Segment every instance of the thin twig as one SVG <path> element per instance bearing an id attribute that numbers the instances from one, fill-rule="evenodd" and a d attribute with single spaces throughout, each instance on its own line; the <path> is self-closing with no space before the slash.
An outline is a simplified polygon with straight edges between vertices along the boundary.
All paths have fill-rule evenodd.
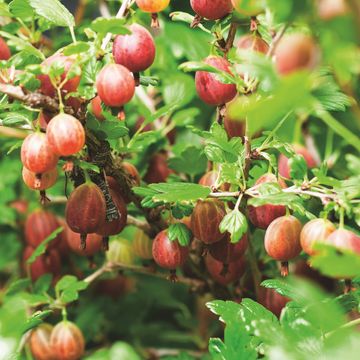
<path id="1" fill-rule="evenodd" d="M 130 215 L 128 215 L 127 218 L 127 225 L 132 225 L 144 231 L 145 233 L 150 234 L 152 233 L 151 227 L 147 221 L 141 220 L 138 219 Z"/>
<path id="2" fill-rule="evenodd" d="M 236 35 L 237 27 L 237 23 L 233 22 L 234 23 L 231 23 L 228 35 L 225 46 L 225 54 L 227 54 L 233 46 L 234 40 Z"/>
<path id="3" fill-rule="evenodd" d="M 269 47 L 269 49 L 266 55 L 269 59 L 270 58 L 274 55 L 276 48 L 279 43 L 281 39 L 284 35 L 286 31 L 290 24 L 288 23 L 286 23 L 276 35 L 271 43 Z"/>

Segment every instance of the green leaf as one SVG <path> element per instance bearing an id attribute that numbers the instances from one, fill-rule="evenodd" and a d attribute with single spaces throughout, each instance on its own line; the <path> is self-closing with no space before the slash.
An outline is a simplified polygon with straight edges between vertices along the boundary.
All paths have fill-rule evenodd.
<path id="1" fill-rule="evenodd" d="M 124 35 L 125 34 L 131 34 L 131 32 L 128 28 L 124 26 L 125 22 L 125 20 L 123 19 L 111 18 L 97 18 L 97 19 L 93 21 L 90 28 L 98 33 L 104 34 L 108 33 Z"/>
<path id="2" fill-rule="evenodd" d="M 67 46 L 63 49 L 63 54 L 67 56 L 78 54 L 88 51 L 90 48 L 90 47 L 89 43 L 83 42 L 76 42 L 78 43 L 74 43 Z"/>
<path id="3" fill-rule="evenodd" d="M 192 234 L 185 224 L 181 223 L 174 223 L 169 226 L 168 231 L 168 236 L 171 241 L 173 241 L 177 240 L 181 246 L 188 246 L 192 237 Z"/>
<path id="4" fill-rule="evenodd" d="M 36 258 L 45 253 L 48 244 L 56 238 L 57 238 L 58 234 L 59 234 L 63 231 L 63 227 L 60 227 L 55 230 L 44 240 L 41 243 L 34 251 L 27 261 L 25 262 L 30 265 L 36 260 Z"/>
<path id="5" fill-rule="evenodd" d="M 245 215 L 237 209 L 235 209 L 227 214 L 223 219 L 220 224 L 219 228 L 222 233 L 229 232 L 231 236 L 231 243 L 237 243 L 248 230 L 248 224 Z"/>
<path id="6" fill-rule="evenodd" d="M 44 18 L 51 23 L 58 26 L 69 27 L 75 27 L 75 21 L 73 16 L 64 5 L 63 6 L 59 0 L 27 0 L 38 16 L 44 17 Z"/>
<path id="7" fill-rule="evenodd" d="M 193 79 L 190 75 L 179 73 L 169 73 L 162 82 L 163 88 L 163 95 L 165 103 L 168 104 L 179 102 L 180 105 L 185 105 L 192 101 L 196 93 Z"/>
<path id="8" fill-rule="evenodd" d="M 88 285 L 89 284 L 83 281 L 79 281 L 75 276 L 70 275 L 66 275 L 60 279 L 56 285 L 55 289 L 57 296 L 63 304 L 69 303 L 74 301 L 79 298 L 79 292 L 87 288 Z"/>
<path id="9" fill-rule="evenodd" d="M 33 314 L 32 315 L 27 321 L 24 325 L 23 329 L 23 333 L 24 333 L 34 328 L 35 328 L 42 323 L 43 323 L 44 319 L 45 319 L 53 313 L 53 311 L 51 310 L 46 310 L 42 311 L 38 311 Z"/>
<path id="10" fill-rule="evenodd" d="M 157 194 L 153 196 L 153 201 L 162 201 L 170 203 L 172 202 L 191 201 L 195 201 L 199 199 L 205 199 L 209 195 L 211 191 L 209 187 L 205 187 L 197 184 L 187 183 L 183 183 L 175 182 L 173 183 L 165 183 L 153 184 L 149 185 L 149 188 L 157 191 Z"/>
<path id="11" fill-rule="evenodd" d="M 78 280 L 76 276 L 70 275 L 64 275 L 57 283 L 55 289 L 58 292 L 62 291 L 78 282 Z"/>
<path id="12" fill-rule="evenodd" d="M 28 0 L 14 0 L 9 3 L 9 9 L 13 16 L 24 20 L 28 19 L 34 16 L 34 12 L 32 7 L 30 5 Z"/>
<path id="13" fill-rule="evenodd" d="M 36 293 L 41 294 L 48 291 L 51 285 L 53 279 L 53 275 L 51 274 L 45 274 L 35 281 L 33 292 Z"/>
<path id="14" fill-rule="evenodd" d="M 7 296 L 12 295 L 19 292 L 24 290 L 29 287 L 31 283 L 30 279 L 26 278 L 27 279 L 19 279 L 14 282 L 11 283 L 6 292 L 6 294 Z"/>
<path id="15" fill-rule="evenodd" d="M 193 176 L 197 175 L 202 174 L 206 171 L 207 163 L 207 159 L 202 150 L 202 149 L 198 148 L 194 146 L 189 146 L 183 150 L 179 156 L 171 158 L 168 162 L 170 167 L 174 170 L 180 173 L 184 173 Z"/>
<path id="16" fill-rule="evenodd" d="M 305 160 L 303 156 L 297 154 L 289 159 L 290 172 L 290 176 L 292 180 L 293 179 L 303 180 L 305 176 L 307 173 L 307 165 Z"/>

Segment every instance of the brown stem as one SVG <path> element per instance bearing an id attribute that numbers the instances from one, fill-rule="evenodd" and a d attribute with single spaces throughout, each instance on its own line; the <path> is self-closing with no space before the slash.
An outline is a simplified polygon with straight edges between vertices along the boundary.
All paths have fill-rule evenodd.
<path id="1" fill-rule="evenodd" d="M 128 215 L 127 218 L 127 225 L 132 225 L 142 230 L 149 235 L 153 232 L 151 232 L 151 227 L 147 221 L 140 220 L 130 215 Z"/>
<path id="2" fill-rule="evenodd" d="M 236 34 L 237 28 L 237 24 L 235 23 L 231 23 L 228 35 L 225 46 L 225 54 L 227 54 L 233 46 L 234 41 Z"/>
<path id="3" fill-rule="evenodd" d="M 351 279 L 345 279 L 344 284 L 344 294 L 346 294 L 350 292 L 351 292 L 352 287 L 352 283 Z"/>
<path id="4" fill-rule="evenodd" d="M 192 28 L 193 28 L 197 27 L 200 23 L 202 19 L 202 17 L 200 15 L 196 14 L 190 26 Z"/>
<path id="5" fill-rule="evenodd" d="M 134 72 L 133 74 L 135 82 L 135 86 L 139 86 L 140 84 L 140 73 L 138 72 Z"/>
<path id="6" fill-rule="evenodd" d="M 151 27 L 154 28 L 159 28 L 160 26 L 159 20 L 158 18 L 158 14 L 156 13 L 152 13 L 151 16 L 152 21 L 151 22 Z"/>
<path id="7" fill-rule="evenodd" d="M 84 16 L 85 11 L 86 7 L 88 1 L 86 0 L 80 0 L 78 4 L 78 6 L 75 12 L 75 21 L 76 25 L 80 24 Z"/>

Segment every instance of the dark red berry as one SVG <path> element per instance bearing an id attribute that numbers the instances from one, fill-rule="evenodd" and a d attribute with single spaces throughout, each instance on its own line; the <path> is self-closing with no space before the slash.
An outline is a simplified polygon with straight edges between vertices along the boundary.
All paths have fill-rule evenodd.
<path id="1" fill-rule="evenodd" d="M 11 53 L 9 48 L 7 44 L 1 36 L 0 38 L 0 60 L 7 60 L 11 57 Z"/>
<path id="2" fill-rule="evenodd" d="M 149 162 L 149 166 L 147 172 L 144 177 L 144 179 L 147 183 L 151 184 L 152 183 L 157 183 L 166 182 L 166 181 L 168 177 L 173 171 L 168 167 L 167 162 L 167 156 L 165 153 L 159 152 L 161 153 L 157 153 L 152 156 Z"/>
<path id="3" fill-rule="evenodd" d="M 193 10 L 201 17 L 211 20 L 217 20 L 222 18 L 233 11 L 233 7 L 230 0 L 190 0 L 190 4 Z"/>

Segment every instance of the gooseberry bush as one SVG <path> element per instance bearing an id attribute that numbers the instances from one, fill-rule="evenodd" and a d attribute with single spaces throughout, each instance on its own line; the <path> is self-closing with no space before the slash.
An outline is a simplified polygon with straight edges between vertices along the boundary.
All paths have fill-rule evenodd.
<path id="1" fill-rule="evenodd" d="M 205 359 L 224 360 L 253 359 L 358 359 L 360 283 L 360 114 L 360 3 L 355 0 L 121 0 L 112 1 L 0 0 L 0 211 L 0 359 L 71 360 Z"/>

